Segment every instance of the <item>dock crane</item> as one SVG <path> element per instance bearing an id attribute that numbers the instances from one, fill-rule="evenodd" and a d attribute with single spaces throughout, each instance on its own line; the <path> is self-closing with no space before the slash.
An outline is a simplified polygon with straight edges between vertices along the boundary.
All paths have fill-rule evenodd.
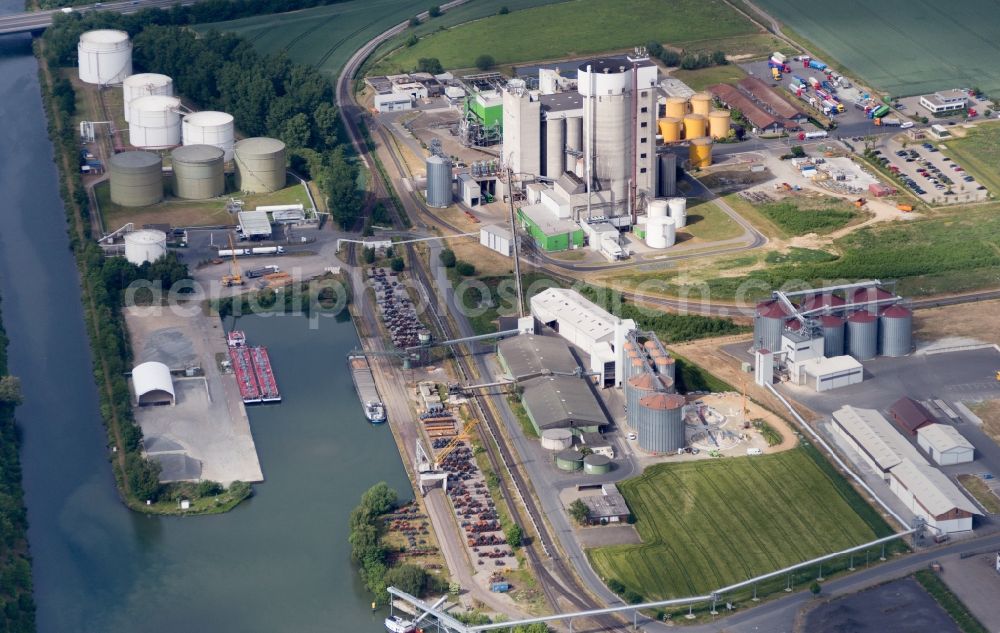
<path id="1" fill-rule="evenodd" d="M 230 274 L 223 275 L 221 282 L 224 287 L 237 286 L 242 286 L 244 282 L 237 258 L 236 251 L 231 233 L 228 238 L 231 257 Z"/>

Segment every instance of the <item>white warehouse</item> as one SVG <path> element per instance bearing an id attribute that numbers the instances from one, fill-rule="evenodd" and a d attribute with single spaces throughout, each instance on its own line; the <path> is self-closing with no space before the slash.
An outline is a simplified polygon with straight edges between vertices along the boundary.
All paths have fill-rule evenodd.
<path id="1" fill-rule="evenodd" d="M 975 448 L 956 428 L 943 424 L 931 424 L 918 428 L 917 433 L 917 441 L 919 446 L 928 453 L 933 461 L 941 466 L 973 462 Z"/>

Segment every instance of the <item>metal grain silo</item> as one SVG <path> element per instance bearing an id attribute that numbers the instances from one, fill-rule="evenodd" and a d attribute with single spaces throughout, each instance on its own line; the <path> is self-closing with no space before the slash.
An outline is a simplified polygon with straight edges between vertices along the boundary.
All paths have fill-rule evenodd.
<path id="1" fill-rule="evenodd" d="M 561 118 L 548 118 L 545 123 L 545 171 L 544 175 L 549 178 L 556 179 L 565 172 L 565 158 L 566 136 L 565 120 Z"/>
<path id="2" fill-rule="evenodd" d="M 883 356 L 892 357 L 901 357 L 910 353 L 912 348 L 912 311 L 905 307 L 897 304 L 883 309 L 880 314 L 879 333 L 879 351 Z"/>
<path id="3" fill-rule="evenodd" d="M 139 266 L 147 262 L 153 262 L 167 254 L 166 235 L 163 231 L 152 229 L 143 229 L 124 234 L 125 258 L 132 264 Z"/>
<path id="4" fill-rule="evenodd" d="M 692 113 L 685 116 L 683 120 L 684 128 L 684 138 L 690 140 L 707 136 L 707 126 L 708 120 L 706 116 L 698 113 Z"/>
<path id="5" fill-rule="evenodd" d="M 611 459 L 604 455 L 596 454 L 589 454 L 583 458 L 583 469 L 586 474 L 599 475 L 606 474 L 611 471 Z"/>
<path id="6" fill-rule="evenodd" d="M 825 294 L 810 295 L 802 302 L 801 311 L 806 312 L 822 309 L 830 309 L 831 312 L 842 306 L 847 302 L 839 296 L 828 293 Z"/>
<path id="7" fill-rule="evenodd" d="M 868 288 L 861 288 L 854 291 L 851 296 L 851 303 L 858 304 L 869 303 L 868 310 L 874 314 L 878 312 L 879 307 L 876 302 L 892 299 L 895 295 L 879 287 L 870 287 Z"/>
<path id="8" fill-rule="evenodd" d="M 676 360 L 668 356 L 657 356 L 654 360 L 656 371 L 663 376 L 669 378 L 672 382 L 676 381 Z"/>
<path id="9" fill-rule="evenodd" d="M 626 404 L 628 411 L 628 418 L 632 427 L 636 426 L 630 422 L 638 412 L 638 404 L 641 399 L 646 396 L 662 390 L 661 383 L 653 374 L 647 372 L 643 372 L 632 376 L 625 381 L 625 388 Z"/>
<path id="10" fill-rule="evenodd" d="M 727 110 L 719 110 L 711 110 L 708 116 L 709 120 L 709 135 L 714 139 L 724 139 L 729 136 L 731 119 L 731 113 Z"/>
<path id="11" fill-rule="evenodd" d="M 712 139 L 709 137 L 698 138 L 692 139 L 689 150 L 689 159 L 692 168 L 706 168 L 712 165 Z"/>
<path id="12" fill-rule="evenodd" d="M 426 160 L 427 188 L 427 206 L 437 208 L 446 208 L 452 203 L 452 167 L 449 160 L 438 155 L 430 155 Z"/>
<path id="13" fill-rule="evenodd" d="M 561 470 L 572 472 L 579 470 L 583 467 L 583 461 L 584 457 L 582 453 L 573 449 L 566 449 L 556 454 L 555 458 L 556 466 Z"/>
<path id="14" fill-rule="evenodd" d="M 184 145 L 213 145 L 223 150 L 225 163 L 233 160 L 234 156 L 235 133 L 234 118 L 231 114 L 217 111 L 201 111 L 185 115 L 182 120 L 182 141 Z"/>
<path id="15" fill-rule="evenodd" d="M 828 358 L 845 355 L 845 322 L 843 318 L 837 315 L 825 315 L 818 318 L 822 333 L 824 344 L 824 356 Z"/>
<path id="16" fill-rule="evenodd" d="M 158 95 L 138 97 L 130 103 L 129 134 L 129 143 L 135 147 L 151 149 L 162 149 L 181 145 L 181 101 L 177 97 Z"/>
<path id="17" fill-rule="evenodd" d="M 677 157 L 675 153 L 658 153 L 658 174 L 656 191 L 658 196 L 667 197 L 675 196 L 677 192 L 676 182 L 677 176 Z"/>
<path id="18" fill-rule="evenodd" d="M 171 154 L 171 162 L 173 174 L 173 192 L 176 197 L 193 200 L 202 200 L 221 196 L 225 190 L 224 163 L 224 151 L 212 145 L 187 145 L 175 149 Z"/>
<path id="19" fill-rule="evenodd" d="M 160 202 L 163 197 L 162 161 L 159 155 L 143 151 L 130 151 L 116 154 L 109 160 L 110 193 L 112 202 L 121 206 L 134 207 L 148 206 Z"/>
<path id="20" fill-rule="evenodd" d="M 132 102 L 139 98 L 147 96 L 173 96 L 173 81 L 171 77 L 156 73 L 140 73 L 128 76 L 122 83 L 123 105 L 124 117 L 126 122 L 130 121 L 131 116 L 130 107 Z"/>
<path id="21" fill-rule="evenodd" d="M 685 428 L 683 417 L 683 408 L 686 402 L 684 397 L 676 394 L 656 393 L 643 398 L 639 401 L 636 416 L 636 423 L 631 425 L 636 429 L 638 444 L 643 450 L 654 453 L 673 453 L 686 445 Z"/>
<path id="22" fill-rule="evenodd" d="M 870 360 L 877 355 L 878 343 L 878 317 L 865 310 L 858 310 L 850 315 L 847 319 L 846 339 L 847 343 L 847 354 L 860 361 Z"/>
<path id="23" fill-rule="evenodd" d="M 754 350 L 765 349 L 773 353 L 781 350 L 781 334 L 786 320 L 790 315 L 784 305 L 776 299 L 761 302 L 757 305 L 754 323 Z"/>
<path id="24" fill-rule="evenodd" d="M 676 142 L 680 140 L 682 136 L 681 132 L 682 118 L 676 117 L 663 117 L 658 120 L 658 131 L 664 143 Z"/>
<path id="25" fill-rule="evenodd" d="M 577 160 L 583 148 L 583 117 L 568 117 L 566 120 L 566 144 L 565 167 L 566 171 L 575 171 Z"/>
<path id="26" fill-rule="evenodd" d="M 101 85 L 116 84 L 123 82 L 132 72 L 132 44 L 127 33 L 119 30 L 102 29 L 85 32 L 80 36 L 78 44 L 78 71 L 80 80 L 85 83 Z"/>
<path id="27" fill-rule="evenodd" d="M 687 99 L 680 97 L 667 97 L 665 104 L 665 113 L 666 117 L 671 117 L 681 119 L 688 113 L 688 104 Z"/>
<path id="28" fill-rule="evenodd" d="M 265 137 L 256 137 L 239 141 L 235 146 L 236 183 L 238 190 L 251 193 L 265 193 L 277 191 L 284 188 L 286 183 L 286 146 L 281 140 Z"/>
<path id="29" fill-rule="evenodd" d="M 691 107 L 691 112 L 697 114 L 708 117 L 712 108 L 712 96 L 704 92 L 693 94 L 689 99 Z"/>

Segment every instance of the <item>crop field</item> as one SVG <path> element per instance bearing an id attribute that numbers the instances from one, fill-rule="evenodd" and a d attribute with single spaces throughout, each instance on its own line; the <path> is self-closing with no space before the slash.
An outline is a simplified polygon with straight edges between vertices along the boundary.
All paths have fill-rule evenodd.
<path id="1" fill-rule="evenodd" d="M 843 0 L 834 6 L 815 0 L 756 0 L 759 6 L 791 29 L 791 36 L 799 35 L 805 40 L 804 45 L 814 44 L 820 49 L 816 54 L 830 54 L 834 59 L 825 61 L 838 63 L 860 76 L 867 84 L 896 96 L 920 94 L 940 89 L 978 86 L 987 93 L 1000 93 L 1000 67 L 995 63 L 1000 56 L 1000 4 L 993 0 L 960 0 L 942 3 L 931 0 Z"/>
<path id="2" fill-rule="evenodd" d="M 995 194 L 1000 194 L 1000 126 L 993 124 L 988 125 L 979 125 L 975 128 L 968 130 L 966 137 L 949 140 L 946 145 L 947 149 L 945 153 L 954 158 L 958 163 Z"/>
<path id="3" fill-rule="evenodd" d="M 566 2 L 498 15 L 429 35 L 413 46 L 401 48 L 390 55 L 378 68 L 385 70 L 412 69 L 419 58 L 437 57 L 445 68 L 470 68 L 480 54 L 490 54 L 498 64 L 566 58 L 593 53 L 621 50 L 655 41 L 693 51 L 723 50 L 728 53 L 767 53 L 775 44 L 774 38 L 762 32 L 721 0 L 635 0 L 571 0 Z"/>
<path id="4" fill-rule="evenodd" d="M 599 548 L 587 551 L 593 565 L 605 581 L 616 580 L 648 600 L 698 595 L 751 577 L 887 535 L 892 530 L 812 447 L 800 447 L 777 454 L 750 458 L 742 457 L 652 466 L 641 476 L 618 485 L 635 517 L 642 544 Z"/>

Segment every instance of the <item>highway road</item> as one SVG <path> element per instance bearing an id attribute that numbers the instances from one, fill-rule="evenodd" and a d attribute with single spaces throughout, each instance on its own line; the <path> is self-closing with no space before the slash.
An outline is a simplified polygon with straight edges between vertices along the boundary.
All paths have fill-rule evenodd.
<path id="1" fill-rule="evenodd" d="M 61 9 L 30 12 L 25 12 L 0 16 L 0 35 L 7 34 L 42 31 L 52 24 L 54 14 L 62 13 Z M 127 2 L 118 2 L 98 3 L 73 7 L 73 12 L 82 13 L 97 11 L 112 11 L 125 14 L 134 13 L 145 8 L 169 8 L 177 4 L 184 5 L 194 4 L 194 1 L 162 0 L 132 0 Z"/>

